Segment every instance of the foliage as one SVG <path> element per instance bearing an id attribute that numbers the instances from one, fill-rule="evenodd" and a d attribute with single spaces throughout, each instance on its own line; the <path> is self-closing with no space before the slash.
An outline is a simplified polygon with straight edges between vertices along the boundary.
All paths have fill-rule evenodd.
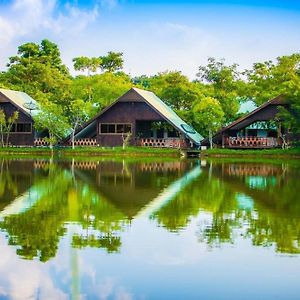
<path id="1" fill-rule="evenodd" d="M 241 91 L 244 86 L 244 82 L 241 80 L 239 71 L 237 70 L 238 66 L 237 64 L 226 66 L 224 60 L 217 61 L 215 58 L 209 58 L 206 66 L 200 66 L 197 75 L 199 81 L 208 85 L 207 91 L 207 95 L 216 98 L 219 102 L 224 113 L 224 119 L 225 123 L 231 121 L 235 118 L 235 116 L 238 111 L 239 107 L 240 95 Z"/>
<path id="2" fill-rule="evenodd" d="M 94 57 L 88 58 L 90 57 L 84 57 L 82 56 L 80 57 L 73 58 L 74 65 L 74 69 L 77 71 L 83 71 L 87 70 L 88 74 L 89 77 L 92 72 L 96 72 L 99 67 L 100 69 L 100 66 L 102 62 L 101 58 Z"/>
<path id="3" fill-rule="evenodd" d="M 295 132 L 300 132 L 300 54 L 296 53 L 289 56 L 278 57 L 276 62 L 271 61 L 267 61 L 263 63 L 255 63 L 251 69 L 245 71 L 245 75 L 247 76 L 248 82 L 245 92 L 246 95 L 253 98 L 257 104 L 261 104 L 268 100 L 280 95 L 284 95 L 287 101 L 290 105 L 290 110 L 281 110 L 281 115 L 283 118 L 285 123 L 285 127 Z"/>
<path id="4" fill-rule="evenodd" d="M 9 144 L 9 139 L 10 133 L 14 124 L 16 123 L 19 117 L 19 112 L 17 111 L 15 111 L 12 115 L 7 118 L 7 117 L 2 109 L 0 109 L 0 147 L 8 146 Z"/>
<path id="5" fill-rule="evenodd" d="M 60 56 L 60 52 L 57 45 L 47 40 L 43 40 L 41 44 L 29 43 L 24 44 L 18 47 L 18 55 L 9 58 L 8 68 L 6 72 L 2 73 L 1 79 L 7 88 L 18 90 L 25 92 L 41 103 L 48 101 L 55 102 L 61 105 L 67 103 L 70 96 L 70 90 L 71 78 L 66 67 L 62 62 Z"/>
<path id="6" fill-rule="evenodd" d="M 103 71 L 106 71 L 112 73 L 119 71 L 123 68 L 123 64 L 124 62 L 123 57 L 123 53 L 121 52 L 117 52 L 109 51 L 107 55 L 105 56 L 100 56 L 101 61 L 100 66 Z"/>
<path id="7" fill-rule="evenodd" d="M 98 112 L 105 107 L 110 104 L 128 90 L 132 85 L 129 76 L 123 73 L 106 73 L 102 74 L 98 74 L 93 76 L 78 76 L 73 80 L 72 85 L 72 94 L 75 99 L 80 99 L 91 104 L 93 108 L 91 114 L 94 115 Z"/>
<path id="8" fill-rule="evenodd" d="M 81 99 L 75 99 L 68 105 L 66 115 L 67 113 L 67 117 L 68 123 L 71 129 L 71 137 L 72 147 L 74 150 L 75 134 L 76 130 L 81 126 L 88 120 L 92 110 L 92 106 L 90 102 L 86 102 Z"/>
<path id="9" fill-rule="evenodd" d="M 205 134 L 208 133 L 210 142 L 210 148 L 212 148 L 212 137 L 215 132 L 220 128 L 224 117 L 224 113 L 220 104 L 218 100 L 214 98 L 210 97 L 205 97 L 198 103 L 193 107 L 193 111 L 195 120 L 195 122 L 199 124 L 202 128 L 200 132 Z M 204 131 L 207 130 L 207 132 Z"/>
<path id="10" fill-rule="evenodd" d="M 41 110 L 34 118 L 35 125 L 36 129 L 42 131 L 47 129 L 49 136 L 46 140 L 49 144 L 51 149 L 55 143 L 63 138 L 66 134 L 69 126 L 66 118 L 63 114 L 63 111 L 61 107 L 54 103 L 47 102 L 43 105 Z"/>
<path id="11" fill-rule="evenodd" d="M 162 99 L 172 108 L 177 111 L 182 111 L 189 110 L 194 102 L 202 95 L 201 87 L 198 83 L 190 82 L 188 78 L 179 72 L 163 72 L 151 77 L 142 76 L 134 78 L 133 82 L 142 88 L 145 88 L 150 90 L 156 94 Z"/>
<path id="12" fill-rule="evenodd" d="M 84 115 L 92 116 L 111 103 L 134 85 L 154 92 L 182 118 L 205 136 L 212 130 L 208 128 L 208 123 L 215 123 L 214 117 L 219 120 L 223 126 L 239 117 L 238 112 L 240 103 L 248 99 L 252 99 L 259 105 L 272 98 L 281 94 L 285 96 L 286 100 L 290 105 L 289 109 L 281 109 L 279 118 L 283 120 L 285 128 L 293 132 L 300 132 L 300 54 L 296 53 L 291 55 L 278 57 L 276 61 L 257 62 L 249 69 L 242 72 L 237 64 L 226 64 L 224 59 L 209 58 L 206 64 L 199 66 L 196 80 L 192 81 L 180 72 L 176 71 L 161 72 L 152 76 L 144 75 L 132 78 L 122 71 L 124 62 L 123 53 L 110 51 L 106 55 L 95 57 L 78 56 L 73 59 L 75 71 L 87 71 L 88 76 L 83 75 L 72 77 L 61 59 L 59 48 L 56 44 L 44 38 L 40 44 L 29 42 L 19 46 L 17 54 L 9 58 L 8 69 L 0 74 L 0 86 L 25 92 L 34 98 L 41 104 L 54 103 L 60 107 L 70 123 L 70 127 L 74 128 L 74 123 L 70 119 L 73 103 L 79 100 L 83 101 L 85 111 Z M 210 106 L 211 99 L 217 100 L 224 116 L 218 109 L 217 117 L 210 115 L 213 119 L 208 122 L 199 122 L 199 107 L 203 106 L 205 101 L 210 102 L 205 105 Z M 99 69 L 103 72 L 97 75 Z"/>

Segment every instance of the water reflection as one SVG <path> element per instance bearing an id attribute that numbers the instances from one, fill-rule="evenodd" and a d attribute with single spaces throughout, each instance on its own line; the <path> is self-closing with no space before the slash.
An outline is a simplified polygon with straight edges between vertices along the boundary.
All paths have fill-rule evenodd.
<path id="1" fill-rule="evenodd" d="M 0 228 L 7 233 L 9 245 L 17 246 L 17 254 L 24 258 L 31 259 L 37 257 L 42 261 L 46 261 L 55 256 L 57 251 L 60 238 L 65 235 L 68 224 L 79 224 L 75 232 L 72 232 L 72 246 L 76 248 L 92 247 L 103 248 L 108 252 L 119 252 L 122 244 L 120 234 L 137 214 L 154 199 L 172 182 L 186 172 L 189 167 L 189 162 L 179 162 L 129 164 L 124 161 L 120 162 L 76 162 L 76 161 L 52 163 L 48 161 L 10 161 L 2 160 L 1 182 L 2 192 L 1 202 L 2 206 Z"/>
<path id="2" fill-rule="evenodd" d="M 16 248 L 17 256 L 28 259 L 38 258 L 43 263 L 56 256 L 62 239 L 66 235 L 70 236 L 70 246 L 75 249 L 100 248 L 109 253 L 122 253 L 122 239 L 134 224 L 135 220 L 146 219 L 170 232 L 178 234 L 186 230 L 191 222 L 197 218 L 197 229 L 195 233 L 199 242 L 207 244 L 210 248 L 219 247 L 225 243 L 235 244 L 242 237 L 250 241 L 256 246 L 274 247 L 278 253 L 300 253 L 300 235 L 299 168 L 293 168 L 287 164 L 226 163 L 189 161 L 142 162 L 114 161 L 63 161 L 53 162 L 45 160 L 2 160 L 0 162 L 0 221 L 0 229 L 6 233 L 8 244 Z"/>

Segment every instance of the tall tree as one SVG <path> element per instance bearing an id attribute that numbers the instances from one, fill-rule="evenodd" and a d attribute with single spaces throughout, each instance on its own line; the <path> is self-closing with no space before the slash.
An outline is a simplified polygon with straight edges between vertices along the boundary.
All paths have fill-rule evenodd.
<path id="1" fill-rule="evenodd" d="M 263 63 L 255 63 L 251 69 L 245 71 L 248 81 L 247 89 L 245 91 L 246 96 L 251 97 L 259 105 L 270 99 L 275 97 L 281 94 L 285 96 L 286 100 L 290 105 L 290 109 L 281 109 L 281 117 L 284 121 L 285 127 L 290 129 L 294 132 L 300 132 L 300 53 L 297 53 L 287 56 L 278 57 L 276 61 L 267 61 Z"/>
<path id="2" fill-rule="evenodd" d="M 90 57 L 92 58 L 82 56 L 81 57 L 77 57 L 73 58 L 74 65 L 74 69 L 77 71 L 87 71 L 88 76 L 90 76 L 92 72 L 94 73 L 96 72 L 98 68 L 100 68 L 102 60 L 100 59 L 102 58 L 94 57 Z"/>
<path id="3" fill-rule="evenodd" d="M 208 134 L 211 149 L 213 147 L 213 143 L 212 138 L 214 133 L 219 130 L 222 124 L 224 116 L 225 116 L 223 111 L 221 105 L 217 99 L 210 97 L 203 97 L 201 101 L 194 106 L 193 109 L 195 121 L 202 127 L 201 133 L 206 137 Z"/>
<path id="4" fill-rule="evenodd" d="M 101 61 L 102 61 L 100 65 L 102 70 L 105 71 L 112 73 L 120 70 L 123 68 L 123 64 L 124 62 L 123 57 L 123 53 L 121 52 L 117 52 L 109 51 L 107 55 L 105 56 L 100 56 Z"/>
<path id="5" fill-rule="evenodd" d="M 191 109 L 193 102 L 197 100 L 202 94 L 200 85 L 189 81 L 187 77 L 176 71 L 172 71 L 170 72 L 164 72 L 149 78 L 149 89 L 154 92 L 162 99 L 171 107 L 177 111 L 183 111 Z"/>
<path id="6" fill-rule="evenodd" d="M 71 131 L 71 137 L 72 149 L 76 148 L 75 147 L 75 134 L 77 129 L 84 124 L 85 121 L 87 121 L 91 113 L 90 112 L 92 108 L 92 106 L 91 102 L 86 102 L 81 99 L 73 99 L 67 109 L 67 114 L 68 124 L 69 122 L 72 133 Z"/>
<path id="7" fill-rule="evenodd" d="M 49 101 L 62 104 L 64 105 L 69 101 L 71 80 L 67 67 L 62 63 L 59 50 L 57 45 L 47 40 L 43 40 L 40 44 L 30 43 L 26 43 L 18 47 L 18 54 L 9 58 L 8 68 L 7 72 L 1 74 L 1 79 L 6 87 L 22 91 L 27 93 L 40 102 Z"/>
<path id="8" fill-rule="evenodd" d="M 12 115 L 7 117 L 2 109 L 0 109 L 0 147 L 9 146 L 9 140 L 10 134 L 12 130 L 14 123 L 15 125 L 19 117 L 19 112 L 17 111 L 15 111 Z"/>
<path id="9" fill-rule="evenodd" d="M 49 137 L 44 139 L 49 143 L 51 149 L 53 149 L 53 145 L 58 141 L 65 137 L 69 129 L 69 125 L 66 117 L 65 116 L 61 106 L 51 102 L 47 102 L 42 105 L 41 110 L 34 118 L 34 123 L 37 130 L 48 130 Z"/>
<path id="10" fill-rule="evenodd" d="M 240 91 L 244 85 L 244 83 L 241 79 L 237 64 L 227 66 L 224 60 L 217 61 L 215 58 L 209 58 L 206 66 L 200 66 L 197 75 L 199 81 L 210 86 L 207 90 L 207 95 L 216 98 L 219 102 L 225 114 L 224 123 L 232 121 L 234 119 L 239 108 Z"/>
<path id="11" fill-rule="evenodd" d="M 93 108 L 90 112 L 92 116 L 98 112 L 103 108 L 112 103 L 116 99 L 128 90 L 132 85 L 131 81 L 129 76 L 123 73 L 111 73 L 107 72 L 102 74 L 97 74 L 89 77 L 85 76 L 78 76 L 73 80 L 72 85 L 72 94 L 75 99 L 80 99 L 91 104 Z"/>

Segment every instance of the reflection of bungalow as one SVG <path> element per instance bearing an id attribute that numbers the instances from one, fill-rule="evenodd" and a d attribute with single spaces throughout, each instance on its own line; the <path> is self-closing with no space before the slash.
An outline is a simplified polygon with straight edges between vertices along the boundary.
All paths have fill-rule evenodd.
<path id="1" fill-rule="evenodd" d="M 12 116 L 15 111 L 18 111 L 19 114 L 17 122 L 13 125 L 11 131 L 9 135 L 9 143 L 13 145 L 20 145 L 33 146 L 36 138 L 38 137 L 33 125 L 34 122 L 32 117 L 37 111 L 37 105 L 34 99 L 33 99 L 25 93 L 11 90 L 4 89 L 0 89 L 0 107 L 4 112 L 7 119 Z"/>
<path id="2" fill-rule="evenodd" d="M 76 145 L 87 145 L 96 144 L 102 146 L 119 146 L 123 144 L 123 141 L 129 133 L 131 134 L 130 143 L 132 145 L 154 147 L 176 147 L 199 146 L 202 138 L 196 131 L 185 122 L 169 107 L 164 102 L 151 92 L 133 88 L 126 93 L 84 125 L 75 135 Z"/>
<path id="3" fill-rule="evenodd" d="M 282 96 L 277 97 L 268 101 L 256 109 L 223 128 L 213 137 L 213 141 L 217 146 L 221 146 L 227 148 L 272 148 L 281 146 L 282 142 L 280 138 L 280 133 L 285 133 L 277 121 L 275 123 L 276 116 L 279 111 L 277 106 L 287 106 Z M 208 145 L 209 141 L 206 139 L 201 142 L 202 145 Z"/>
<path id="4" fill-rule="evenodd" d="M 200 168 L 194 165 L 191 170 L 191 165 L 185 161 L 175 162 L 163 162 L 156 166 L 152 163 L 145 163 L 137 165 L 133 164 L 127 164 L 107 161 L 99 163 L 96 169 L 91 170 L 87 170 L 78 166 L 75 169 L 75 176 L 79 178 L 84 182 L 89 184 L 102 198 L 107 200 L 115 207 L 130 219 L 135 218 L 140 215 L 149 215 L 158 210 L 168 202 L 172 200 L 181 190 L 200 174 Z M 152 176 L 154 170 L 157 172 L 155 177 Z"/>

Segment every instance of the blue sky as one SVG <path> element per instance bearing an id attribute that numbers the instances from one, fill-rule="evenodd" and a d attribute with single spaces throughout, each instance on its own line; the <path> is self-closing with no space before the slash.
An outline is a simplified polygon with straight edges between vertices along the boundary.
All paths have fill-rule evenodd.
<path id="1" fill-rule="evenodd" d="M 25 42 L 31 41 L 38 42 L 43 38 L 47 38 L 59 44 L 64 62 L 72 69 L 72 58 L 80 55 L 93 56 L 103 55 L 110 50 L 123 52 L 125 60 L 125 70 L 133 75 L 152 74 L 167 70 L 180 70 L 191 78 L 195 76 L 198 66 L 206 63 L 208 57 L 225 58 L 228 63 L 236 62 L 243 68 L 250 67 L 253 62 L 274 59 L 278 56 L 300 52 L 300 1 L 291 0 L 283 1 L 272 0 L 258 1 L 225 0 L 203 1 L 166 1 L 100 0 L 74 0 L 70 1 L 48 0 L 14 0 L 8 1 L 0 0 L 0 68 L 4 69 L 8 56 L 15 55 L 17 46 Z"/>

